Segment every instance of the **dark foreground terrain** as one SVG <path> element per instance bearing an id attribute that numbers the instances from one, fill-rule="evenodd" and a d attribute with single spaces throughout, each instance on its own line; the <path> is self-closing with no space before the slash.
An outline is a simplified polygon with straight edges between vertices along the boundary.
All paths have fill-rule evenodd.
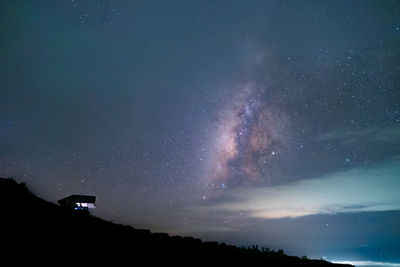
<path id="1" fill-rule="evenodd" d="M 7 260 L 11 260 L 7 266 L 16 266 L 22 263 L 34 264 L 39 263 L 51 264 L 55 266 L 68 264 L 81 265 L 105 264 L 115 266 L 123 265 L 128 266 L 164 266 L 175 265 L 196 266 L 200 264 L 211 266 L 218 264 L 225 266 L 273 266 L 346 266 L 319 260 L 301 259 L 297 257 L 286 255 L 282 252 L 266 251 L 262 252 L 257 249 L 244 249 L 219 243 L 205 242 L 190 237 L 170 236 L 166 234 L 152 233 L 148 230 L 141 230 L 126 226 L 108 222 L 96 217 L 65 209 L 56 204 L 51 203 L 37 197 L 28 190 L 24 184 L 18 184 L 12 179 L 6 179 L 0 178 L 0 197 L 1 255 L 3 264 Z"/>

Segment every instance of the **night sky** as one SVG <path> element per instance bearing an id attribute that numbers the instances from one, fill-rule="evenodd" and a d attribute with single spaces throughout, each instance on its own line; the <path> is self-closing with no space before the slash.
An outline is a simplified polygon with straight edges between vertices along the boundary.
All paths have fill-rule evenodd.
<path id="1" fill-rule="evenodd" d="M 92 214 L 111 221 L 148 229 L 240 245 L 258 244 L 274 249 L 283 248 L 287 254 L 339 261 L 367 261 L 400 263 L 400 1 L 138 1 L 29 0 L 0 2 L 0 177 L 13 177 L 46 200 L 55 201 L 71 194 L 93 194 L 97 196 L 97 208 Z"/>

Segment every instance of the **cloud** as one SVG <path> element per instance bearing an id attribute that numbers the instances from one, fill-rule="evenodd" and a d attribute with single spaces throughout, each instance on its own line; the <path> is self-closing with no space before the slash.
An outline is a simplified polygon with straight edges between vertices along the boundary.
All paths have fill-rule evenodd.
<path id="1" fill-rule="evenodd" d="M 400 143 L 400 128 L 397 124 L 392 126 L 388 126 L 384 128 L 380 127 L 375 127 L 363 129 L 345 128 L 340 128 L 334 131 L 328 132 L 323 134 L 318 137 L 318 140 L 323 141 L 328 141 L 337 140 L 341 142 L 345 145 L 353 145 L 363 143 L 363 144 L 368 143 L 376 144 L 380 145 L 385 144 L 396 144 Z"/>
<path id="2" fill-rule="evenodd" d="M 377 166 L 373 169 L 359 169 L 357 168 L 316 178 L 297 181 L 281 185 L 259 188 L 240 188 L 231 191 L 229 197 L 225 196 L 226 199 L 236 199 L 232 202 L 215 201 L 216 205 L 210 205 L 198 207 L 205 211 L 210 211 L 240 212 L 245 211 L 248 217 L 269 219 L 276 218 L 297 217 L 316 214 L 329 214 L 340 213 L 400 210 L 400 164 L 388 164 Z"/>

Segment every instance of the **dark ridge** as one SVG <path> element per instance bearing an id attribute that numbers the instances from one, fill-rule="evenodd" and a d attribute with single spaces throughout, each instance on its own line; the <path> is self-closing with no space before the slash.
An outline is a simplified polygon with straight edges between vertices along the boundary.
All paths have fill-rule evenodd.
<path id="1" fill-rule="evenodd" d="M 277 252 L 266 249 L 259 250 L 257 246 L 245 249 L 217 242 L 203 242 L 199 239 L 191 237 L 171 236 L 165 233 L 152 233 L 148 230 L 142 230 L 109 222 L 93 216 L 76 212 L 46 201 L 37 197 L 28 190 L 25 184 L 19 184 L 12 179 L 0 178 L 1 242 L 3 247 L 1 251 L 2 261 L 11 260 L 10 266 L 15 266 L 19 263 L 48 263 L 56 265 L 68 263 L 77 265 L 107 263 L 129 266 L 148 266 L 156 263 L 166 265 L 176 264 L 183 265 L 196 265 L 200 263 L 210 265 L 218 263 L 226 265 L 230 264 L 248 266 L 256 265 L 261 266 L 345 266 L 347 265 L 334 264 L 321 260 L 315 260 L 285 255 L 282 250 Z"/>

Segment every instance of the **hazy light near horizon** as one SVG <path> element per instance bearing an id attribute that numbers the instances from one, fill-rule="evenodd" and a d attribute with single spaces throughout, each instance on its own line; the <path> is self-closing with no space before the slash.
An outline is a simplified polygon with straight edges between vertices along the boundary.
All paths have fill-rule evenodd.
<path id="1" fill-rule="evenodd" d="M 294 218 L 302 216 L 318 214 L 329 214 L 355 212 L 388 211 L 393 210 L 400 210 L 400 196 L 397 191 L 400 186 L 399 172 L 400 174 L 400 166 L 395 164 L 382 166 L 378 166 L 373 169 L 360 169 L 356 168 L 346 171 L 338 172 L 322 177 L 297 181 L 286 184 L 268 187 L 239 189 L 231 193 L 233 198 L 240 200 L 231 202 L 227 201 L 210 206 L 200 207 L 200 209 L 234 212 L 247 211 L 250 217 L 258 218 L 271 219 L 290 217 Z"/>
<path id="2" fill-rule="evenodd" d="M 350 264 L 356 266 L 372 266 L 391 267 L 396 267 L 400 266 L 400 263 L 383 262 L 375 261 L 358 261 L 342 260 L 344 261 L 338 260 L 339 261 L 332 260 L 331 262 L 335 263 L 344 264 Z"/>

